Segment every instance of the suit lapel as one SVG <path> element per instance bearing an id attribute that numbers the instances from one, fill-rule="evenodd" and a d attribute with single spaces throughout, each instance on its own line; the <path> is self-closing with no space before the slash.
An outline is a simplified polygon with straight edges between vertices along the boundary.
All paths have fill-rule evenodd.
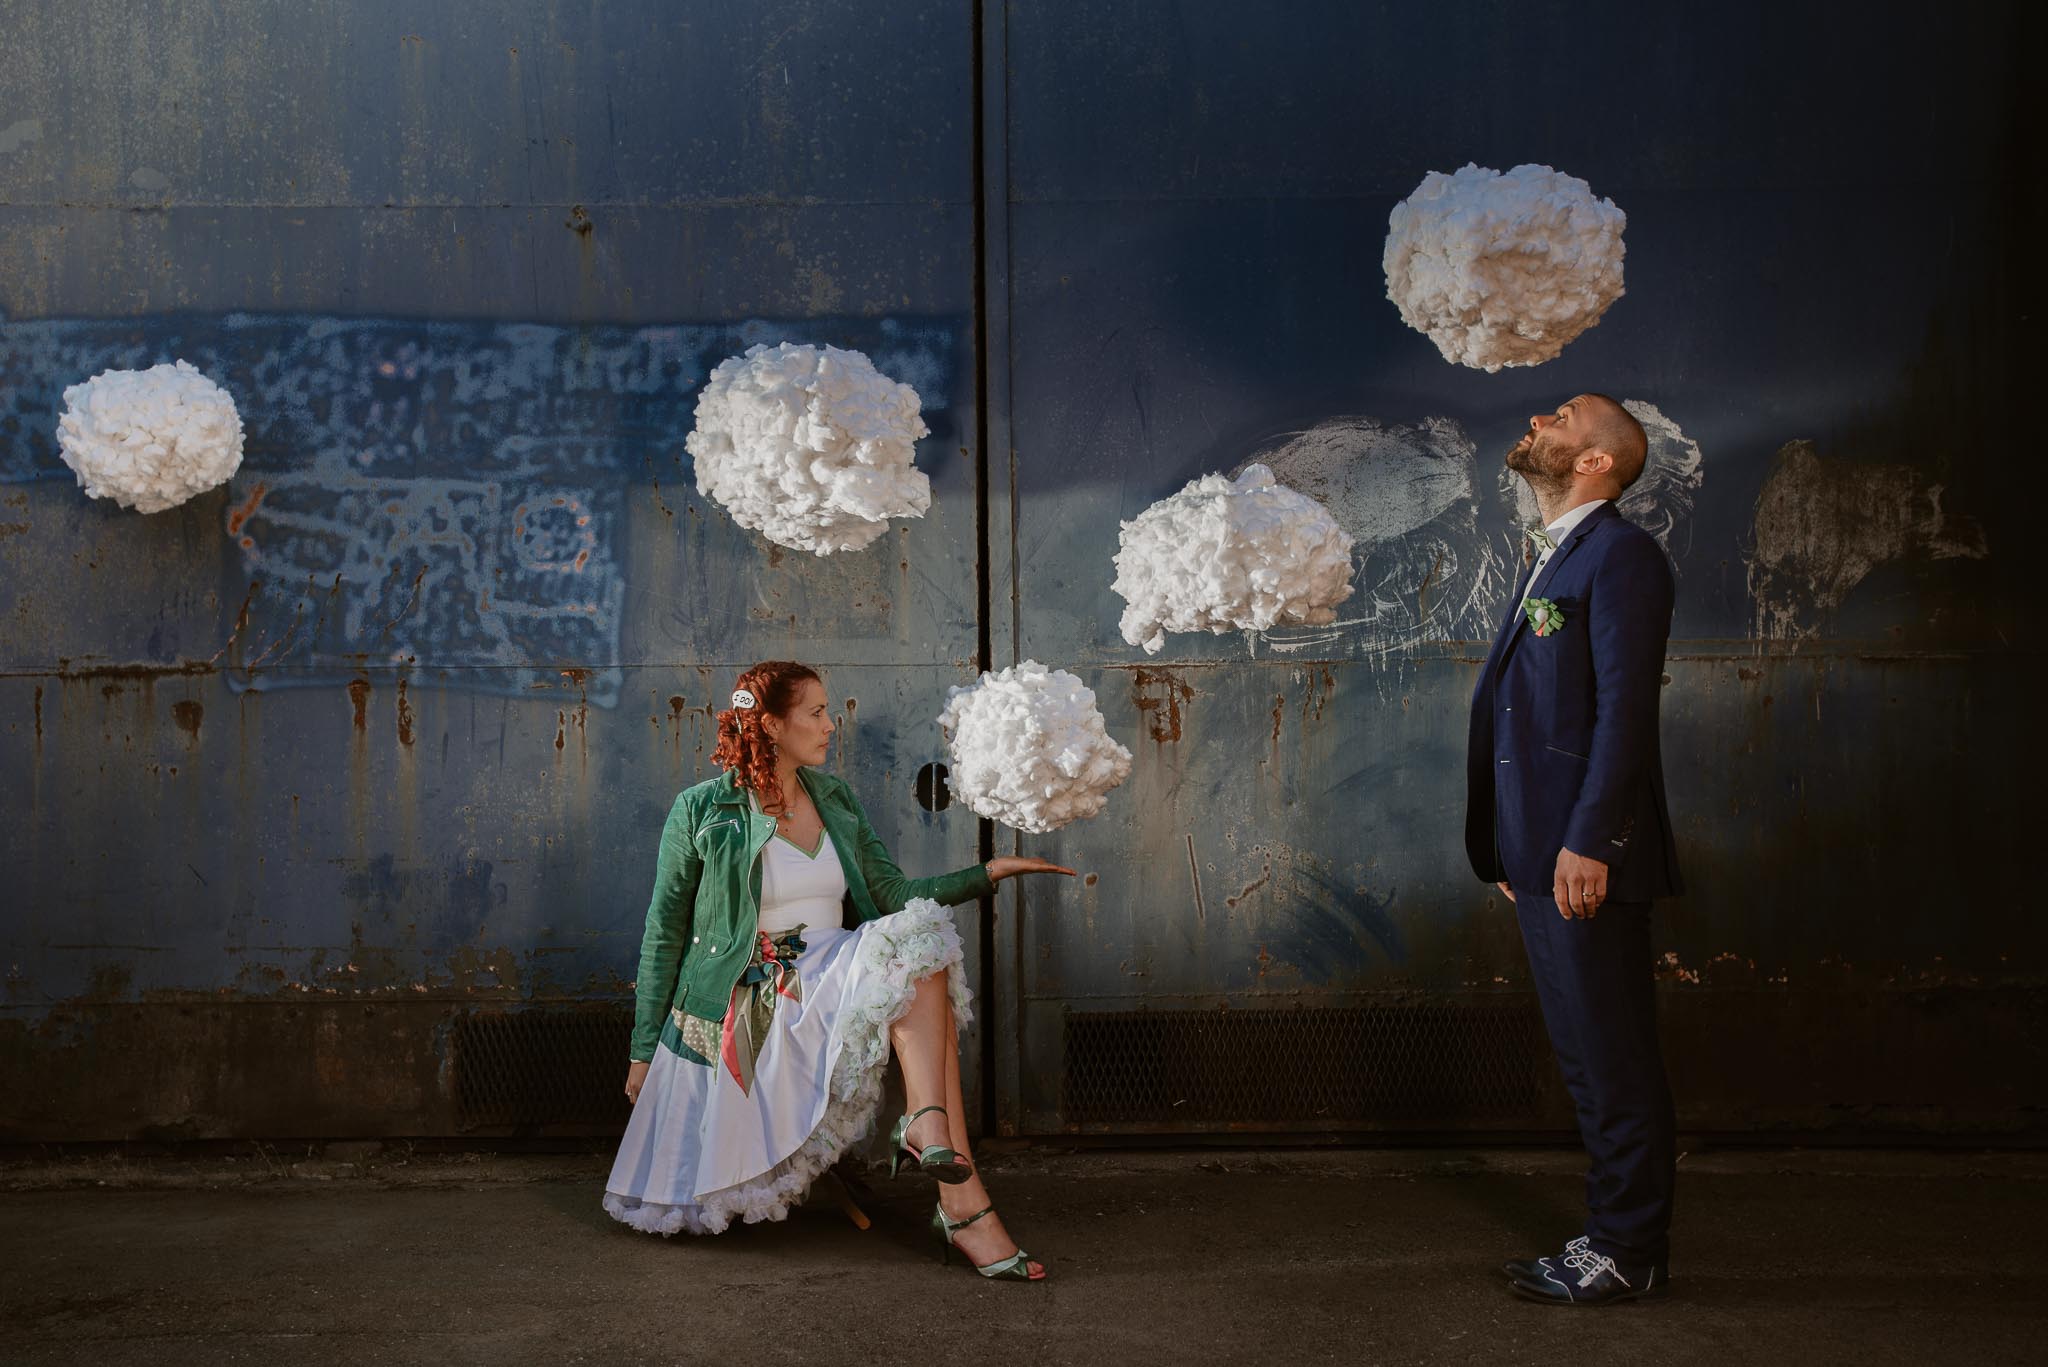
<path id="1" fill-rule="evenodd" d="M 1609 500 L 1587 515 L 1565 536 L 1523 599 L 1538 598 L 1579 543 L 1600 523 L 1608 517 L 1617 515 L 1614 502 Z M 1499 653 L 1502 661 L 1512 650 L 1527 623 L 1527 615 L 1520 607 L 1520 599 L 1511 605 L 1512 618 Z"/>

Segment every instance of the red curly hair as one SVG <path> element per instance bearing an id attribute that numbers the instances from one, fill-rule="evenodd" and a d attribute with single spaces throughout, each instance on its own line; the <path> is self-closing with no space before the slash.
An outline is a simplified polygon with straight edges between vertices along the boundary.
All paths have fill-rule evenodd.
<path id="1" fill-rule="evenodd" d="M 738 783 L 755 794 L 765 809 L 781 808 L 784 797 L 775 772 L 775 748 L 762 725 L 766 715 L 787 716 L 794 708 L 803 682 L 823 679 L 813 668 L 795 661 L 765 661 L 756 664 L 740 675 L 734 690 L 751 693 L 756 703 L 752 708 L 731 707 L 717 714 L 718 741 L 711 760 L 736 774 Z"/>

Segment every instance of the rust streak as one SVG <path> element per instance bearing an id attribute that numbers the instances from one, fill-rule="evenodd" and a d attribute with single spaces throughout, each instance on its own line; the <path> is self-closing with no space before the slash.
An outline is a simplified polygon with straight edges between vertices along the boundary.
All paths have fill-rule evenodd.
<path id="1" fill-rule="evenodd" d="M 402 746 L 411 747 L 414 742 L 414 713 L 407 696 L 408 686 L 407 681 L 402 678 L 397 683 L 397 694 L 396 709 L 398 738 Z"/>
<path id="2" fill-rule="evenodd" d="M 1183 720 L 1183 704 L 1194 697 L 1194 689 L 1170 671 L 1139 668 L 1133 674 L 1134 703 L 1137 709 L 1148 717 L 1149 735 L 1159 743 L 1177 742 L 1182 738 Z M 1145 696 L 1143 689 L 1160 687 L 1164 694 L 1159 697 Z"/>
<path id="3" fill-rule="evenodd" d="M 408 615 L 418 600 L 427 566 L 422 564 L 415 576 L 410 594 L 404 607 L 380 629 L 379 638 L 380 642 L 401 621 Z"/>
<path id="4" fill-rule="evenodd" d="M 1434 558 L 1430 569 L 1419 586 L 1417 604 L 1417 621 L 1426 623 L 1429 619 L 1428 602 L 1428 594 L 1443 565 L 1444 554 L 1441 548 Z"/>
<path id="5" fill-rule="evenodd" d="M 247 626 L 253 596 L 261 586 L 261 580 L 254 580 L 250 584 L 238 611 L 235 623 L 228 640 L 207 662 L 208 666 L 218 662 L 234 645 Z"/>
<path id="6" fill-rule="evenodd" d="M 366 728 L 367 712 L 367 705 L 371 690 L 371 686 L 367 678 L 359 678 L 349 682 L 346 687 L 353 706 L 353 724 L 356 730 L 361 731 Z"/>
<path id="7" fill-rule="evenodd" d="M 42 713 L 42 704 L 44 693 L 43 687 L 39 685 L 34 688 L 33 697 L 34 731 L 36 741 L 39 748 L 43 736 Z"/>
<path id="8" fill-rule="evenodd" d="M 1269 881 L 1271 876 L 1271 867 L 1269 863 L 1264 867 L 1260 876 L 1240 889 L 1235 895 L 1226 897 L 1225 902 L 1226 907 L 1234 908 Z"/>
<path id="9" fill-rule="evenodd" d="M 230 514 L 228 522 L 228 530 L 231 535 L 239 534 L 244 524 L 261 503 L 267 491 L 266 483 L 258 481 L 248 499 L 242 506 Z"/>
<path id="10" fill-rule="evenodd" d="M 195 741 L 198 737 L 203 716 L 203 705 L 195 700 L 181 700 L 173 703 L 171 710 L 175 724 Z"/>

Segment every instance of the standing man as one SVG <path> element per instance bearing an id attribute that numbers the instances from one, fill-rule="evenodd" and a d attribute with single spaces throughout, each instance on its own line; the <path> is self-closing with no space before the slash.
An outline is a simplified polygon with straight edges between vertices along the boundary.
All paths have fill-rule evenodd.
<path id="1" fill-rule="evenodd" d="M 1658 716 L 1662 671 L 1674 600 L 1673 576 L 1656 539 L 1620 515 L 1613 502 L 1642 472 L 1648 448 L 1642 427 L 1614 399 L 1585 393 L 1530 421 L 1529 431 L 1505 457 L 1535 495 L 1546 530 L 1531 534 L 1541 552 L 1518 588 L 1473 695 L 1468 762 L 1467 850 L 1477 876 L 1500 887 L 1515 907 L 1546 1024 L 1589 1156 L 1586 1231 L 1557 1254 L 1505 1265 L 1515 1291 L 1534 1300 L 1592 1306 L 1663 1291 L 1668 1280 L 1668 1236 L 1675 1171 L 1673 1108 L 1657 1037 L 1649 919 L 1651 900 L 1682 891 L 1661 771 Z"/>

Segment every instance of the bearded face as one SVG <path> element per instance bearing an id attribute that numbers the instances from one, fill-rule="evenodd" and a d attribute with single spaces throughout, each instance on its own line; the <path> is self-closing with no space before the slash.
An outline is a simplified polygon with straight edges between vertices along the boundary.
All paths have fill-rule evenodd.
<path id="1" fill-rule="evenodd" d="M 1534 485 L 1559 486 L 1569 484 L 1573 462 L 1583 449 L 1568 437 L 1560 436 L 1551 427 L 1539 431 L 1531 430 L 1506 455 L 1506 464 L 1509 469 L 1521 474 Z"/>

